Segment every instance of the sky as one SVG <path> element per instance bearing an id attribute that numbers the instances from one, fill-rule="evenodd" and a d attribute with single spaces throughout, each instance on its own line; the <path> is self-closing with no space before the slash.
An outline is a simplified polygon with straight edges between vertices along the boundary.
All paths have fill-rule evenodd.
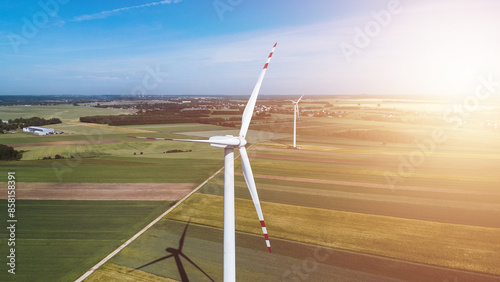
<path id="1" fill-rule="evenodd" d="M 274 44 L 278 43 L 261 89 L 262 95 L 353 95 L 360 94 L 383 95 L 429 95 L 462 97 L 471 94 L 483 78 L 500 82 L 500 1 L 490 0 L 357 0 L 308 1 L 220 0 L 197 1 L 193 0 L 119 0 L 97 1 L 69 0 L 6 0 L 0 2 L 0 95 L 84 94 L 89 95 L 116 94 L 129 95 L 249 95 Z"/>

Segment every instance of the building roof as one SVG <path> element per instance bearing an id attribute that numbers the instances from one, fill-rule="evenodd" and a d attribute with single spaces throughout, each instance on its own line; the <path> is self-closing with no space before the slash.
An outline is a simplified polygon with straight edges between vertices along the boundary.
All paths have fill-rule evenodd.
<path id="1" fill-rule="evenodd" d="M 37 130 L 41 130 L 44 131 L 46 130 L 51 131 L 55 129 L 51 128 L 41 127 L 35 126 L 30 126 L 26 128 Z"/>

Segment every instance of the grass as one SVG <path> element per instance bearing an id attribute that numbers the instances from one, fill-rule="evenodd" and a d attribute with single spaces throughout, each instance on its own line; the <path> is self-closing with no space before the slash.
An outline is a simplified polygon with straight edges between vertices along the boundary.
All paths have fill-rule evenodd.
<path id="1" fill-rule="evenodd" d="M 77 141 L 81 143 L 69 145 L 59 144 L 60 145 L 47 143 L 47 146 L 40 146 L 44 144 L 38 144 L 38 146 L 26 146 L 18 147 L 14 146 L 15 149 L 24 151 L 22 160 L 36 160 L 51 156 L 52 158 L 57 154 L 65 157 L 92 156 L 111 156 L 127 158 L 133 157 L 134 153 L 143 157 L 152 158 L 172 158 L 174 155 L 164 154 L 165 151 L 174 150 L 174 149 L 186 151 L 190 150 L 195 152 L 201 158 L 213 158 L 218 151 L 204 144 L 199 144 L 183 142 L 154 141 L 134 139 L 119 135 L 115 136 L 106 136 L 105 140 L 109 140 L 109 143 L 99 144 L 91 143 L 94 142 L 84 139 L 75 139 L 67 141 Z M 192 157 L 192 154 L 177 154 L 174 158 L 183 157 Z"/>
<path id="2" fill-rule="evenodd" d="M 143 227 L 148 222 L 166 209 L 171 203 L 165 202 L 97 201 L 62 201 L 18 200 L 16 204 L 16 254 L 16 281 L 70 281 L 76 279 L 96 263 Z M 7 239 L 3 235 L 0 241 L 3 250 L 7 245 Z M 7 281 L 6 272 L 1 272 L 0 281 Z M 1 207 L 6 209 L 7 200 L 1 200 Z M 5 222 L 7 213 L 3 213 L 1 219 Z"/>
<path id="3" fill-rule="evenodd" d="M 108 281 L 121 281 L 125 282 L 130 281 L 137 281 L 141 282 L 152 281 L 159 281 L 172 282 L 178 280 L 174 280 L 138 270 L 131 271 L 135 269 L 111 263 L 107 263 L 100 268 L 86 279 L 85 281 L 89 282 Z"/>
<path id="4" fill-rule="evenodd" d="M 222 165 L 221 160 L 180 158 L 176 159 L 157 159 L 141 158 L 141 156 L 125 158 L 102 157 L 100 158 L 81 158 L 57 160 L 7 161 L 0 162 L 0 172 L 15 171 L 18 182 L 54 182 L 77 183 L 177 183 L 197 183 L 201 182 L 216 171 Z M 179 154 L 189 154 L 187 153 L 176 153 Z"/>
<path id="5" fill-rule="evenodd" d="M 410 261 L 491 274 L 500 275 L 498 264 L 500 260 L 500 229 L 441 223 L 355 213 L 263 202 L 262 207 L 266 220 L 270 238 L 274 237 L 383 256 Z M 223 197 L 196 193 L 180 206 L 167 216 L 169 218 L 186 221 L 190 219 L 195 223 L 222 228 L 223 220 Z M 252 202 L 248 200 L 236 199 L 236 229 L 245 232 L 260 234 L 260 227 Z"/>
<path id="6" fill-rule="evenodd" d="M 181 132 L 198 131 L 202 131 L 209 130 L 207 131 L 215 130 L 222 127 L 219 126 L 207 124 L 185 123 L 181 124 L 175 123 L 177 124 L 162 124 L 140 125 L 133 125 L 121 126 L 125 128 L 147 130 L 159 132 Z"/>

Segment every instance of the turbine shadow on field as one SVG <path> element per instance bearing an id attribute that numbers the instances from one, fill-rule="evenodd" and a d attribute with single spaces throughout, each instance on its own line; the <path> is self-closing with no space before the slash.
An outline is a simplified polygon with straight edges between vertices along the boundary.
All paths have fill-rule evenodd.
<path id="1" fill-rule="evenodd" d="M 168 259 L 172 257 L 174 258 L 182 281 L 189 281 L 187 274 L 181 260 L 181 256 L 182 257 L 194 266 L 203 273 L 206 277 L 212 281 L 215 281 L 204 271 L 195 263 L 184 254 L 182 250 L 184 243 L 185 236 L 189 225 L 189 220 L 185 227 L 181 237 L 179 241 L 179 245 L 177 249 L 170 247 L 166 248 L 165 250 L 169 255 L 162 257 L 134 269 L 137 270 L 159 262 Z M 135 270 L 130 270 L 133 271 Z"/>

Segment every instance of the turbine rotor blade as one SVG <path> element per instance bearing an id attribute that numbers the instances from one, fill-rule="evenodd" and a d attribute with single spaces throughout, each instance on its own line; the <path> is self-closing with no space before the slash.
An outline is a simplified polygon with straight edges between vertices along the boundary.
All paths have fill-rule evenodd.
<path id="1" fill-rule="evenodd" d="M 268 57 L 255 86 L 253 91 L 245 108 L 244 112 L 242 116 L 242 125 L 240 131 L 239 136 L 245 138 L 248 130 L 249 126 L 254 110 L 255 105 L 256 103 L 257 97 L 259 93 L 263 79 L 270 61 L 276 47 L 277 43 L 274 45 L 272 50 Z"/>
<path id="2" fill-rule="evenodd" d="M 263 215 L 255 183 L 253 174 L 247 152 L 245 147 L 240 147 L 239 150 L 242 163 L 243 174 L 251 195 L 257 214 L 261 224 L 263 234 L 266 241 L 267 248 L 271 253 L 271 248 Z"/>
<path id="3" fill-rule="evenodd" d="M 297 101 L 297 103 L 301 100 L 304 95 L 304 93 Z"/>

